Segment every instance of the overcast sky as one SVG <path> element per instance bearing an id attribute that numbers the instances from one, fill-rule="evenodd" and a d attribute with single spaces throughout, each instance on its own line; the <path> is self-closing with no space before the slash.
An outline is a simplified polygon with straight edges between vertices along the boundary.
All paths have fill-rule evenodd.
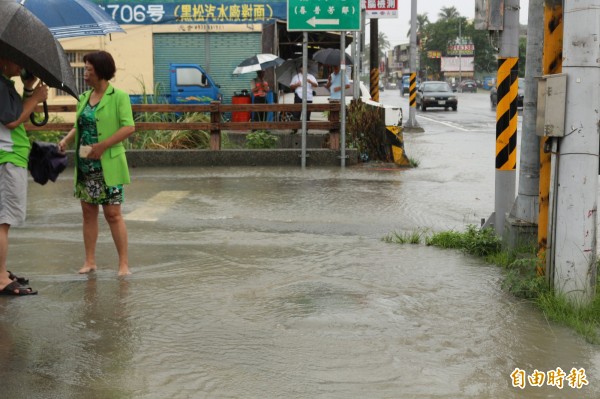
<path id="1" fill-rule="evenodd" d="M 411 6 L 412 0 L 398 0 L 399 16 L 397 19 L 383 18 L 379 20 L 379 31 L 385 33 L 392 47 L 396 45 L 409 42 L 409 38 L 407 34 L 410 28 Z M 417 0 L 417 14 L 422 14 L 427 13 L 430 22 L 435 22 L 442 7 L 447 7 L 454 6 L 458 11 L 460 15 L 472 19 L 474 18 L 475 0 L 455 0 L 451 1 L 445 0 Z M 527 24 L 528 0 L 520 0 L 520 24 Z M 369 28 L 365 30 L 367 43 L 369 39 Z"/>

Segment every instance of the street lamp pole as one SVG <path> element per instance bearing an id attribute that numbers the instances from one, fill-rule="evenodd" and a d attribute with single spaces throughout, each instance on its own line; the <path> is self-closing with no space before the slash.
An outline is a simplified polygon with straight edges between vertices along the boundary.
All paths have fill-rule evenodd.
<path id="1" fill-rule="evenodd" d="M 459 18 L 459 44 L 458 48 L 459 54 L 459 85 L 462 81 L 462 45 L 461 26 L 461 21 Z"/>

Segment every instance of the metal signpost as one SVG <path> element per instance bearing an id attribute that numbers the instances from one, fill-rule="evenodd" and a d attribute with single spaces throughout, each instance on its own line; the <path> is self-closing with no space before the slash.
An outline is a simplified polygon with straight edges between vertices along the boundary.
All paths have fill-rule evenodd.
<path id="1" fill-rule="evenodd" d="M 342 38 L 346 31 L 361 31 L 361 15 L 360 0 L 288 0 L 287 21 L 287 31 L 304 31 L 303 50 L 303 82 L 307 82 L 307 31 L 341 31 Z M 302 155 L 301 166 L 305 168 L 306 162 L 306 83 L 303 88 L 302 109 Z M 342 122 L 341 137 L 341 165 L 345 166 L 345 124 Z M 341 117 L 345 119 L 345 86 L 342 79 Z M 344 49 L 341 48 L 341 73 L 346 74 Z"/>

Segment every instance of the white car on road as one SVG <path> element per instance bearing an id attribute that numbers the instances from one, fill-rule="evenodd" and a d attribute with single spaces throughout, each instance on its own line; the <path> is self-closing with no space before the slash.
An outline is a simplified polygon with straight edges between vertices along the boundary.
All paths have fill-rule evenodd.
<path id="1" fill-rule="evenodd" d="M 374 101 L 371 99 L 370 91 L 362 81 L 359 83 L 360 97 L 362 101 L 371 105 L 385 108 L 386 125 L 396 125 L 400 126 L 402 123 L 402 109 L 398 106 L 385 105 Z M 329 102 L 330 96 L 330 91 L 325 86 L 327 80 L 318 79 L 319 86 L 313 89 L 313 103 L 320 104 L 325 104 Z M 280 91 L 278 98 L 278 104 L 294 104 L 294 91 L 286 92 Z M 327 115 L 323 112 L 311 112 L 311 120 L 319 121 L 323 121 L 327 120 Z M 350 81 L 350 88 L 345 91 L 345 100 L 348 106 L 353 98 L 354 86 Z M 291 114 L 287 113 L 279 116 L 284 120 L 290 120 Z"/>

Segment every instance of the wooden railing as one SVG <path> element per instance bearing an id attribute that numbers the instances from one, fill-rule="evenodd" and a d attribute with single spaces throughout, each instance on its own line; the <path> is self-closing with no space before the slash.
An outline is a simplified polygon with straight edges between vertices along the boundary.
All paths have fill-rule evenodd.
<path id="1" fill-rule="evenodd" d="M 218 101 L 207 104 L 182 105 L 164 104 L 140 104 L 132 105 L 133 113 L 188 113 L 197 112 L 210 114 L 210 122 L 136 122 L 136 131 L 167 130 L 202 130 L 210 132 L 210 150 L 221 150 L 221 135 L 223 131 L 281 130 L 301 129 L 302 121 L 288 121 L 283 118 L 275 117 L 273 121 L 255 122 L 233 122 L 224 118 L 225 114 L 229 115 L 236 112 L 272 112 L 276 116 L 294 112 L 301 112 L 302 104 L 222 104 Z M 328 112 L 328 121 L 307 121 L 307 130 L 325 130 L 329 132 L 329 148 L 333 150 L 340 150 L 340 102 L 331 102 L 327 104 L 307 104 L 307 111 L 313 112 Z M 31 131 L 68 131 L 73 127 L 72 123 L 48 123 L 40 128 L 30 123 L 26 124 L 26 130 Z M 75 113 L 75 105 L 48 105 L 48 113 Z M 35 112 L 42 112 L 42 108 L 38 107 Z"/>

